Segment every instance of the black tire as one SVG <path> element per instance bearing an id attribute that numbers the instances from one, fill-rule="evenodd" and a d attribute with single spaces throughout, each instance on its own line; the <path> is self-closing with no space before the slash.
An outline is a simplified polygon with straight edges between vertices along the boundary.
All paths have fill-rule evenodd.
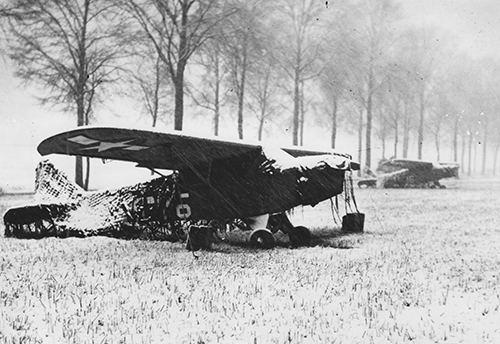
<path id="1" fill-rule="evenodd" d="M 250 236 L 249 240 L 252 245 L 259 248 L 269 249 L 274 247 L 275 245 L 275 239 L 273 233 L 268 229 L 255 229 L 250 235 Z"/>
<path id="2" fill-rule="evenodd" d="M 310 230 L 306 227 L 302 226 L 296 226 L 289 234 L 290 242 L 294 247 L 305 246 L 309 245 L 311 241 L 311 234 Z"/>

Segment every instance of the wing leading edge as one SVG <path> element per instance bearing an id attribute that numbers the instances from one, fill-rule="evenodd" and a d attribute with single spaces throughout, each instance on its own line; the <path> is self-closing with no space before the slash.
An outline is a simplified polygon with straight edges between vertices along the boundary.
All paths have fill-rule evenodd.
<path id="1" fill-rule="evenodd" d="M 46 139 L 39 144 L 38 151 L 41 155 L 56 154 L 74 155 L 135 162 L 142 167 L 177 170 L 194 165 L 209 163 L 214 160 L 229 158 L 260 149 L 258 145 L 230 142 L 189 136 L 178 133 L 167 133 L 130 129 L 99 127 L 85 127 L 61 133 Z"/>
<path id="2" fill-rule="evenodd" d="M 79 156 L 86 156 L 98 158 L 136 162 L 141 167 L 176 170 L 186 168 L 190 169 L 194 166 L 210 164 L 213 160 L 221 160 L 256 152 L 262 152 L 262 145 L 243 142 L 235 142 L 190 136 L 179 133 L 158 132 L 142 130 L 105 127 L 80 127 L 80 128 L 61 133 L 48 138 L 41 142 L 38 147 L 38 152 L 42 155 L 47 155 L 51 153 Z M 350 161 L 350 156 L 326 151 L 315 151 L 296 148 L 286 148 L 282 150 L 293 157 L 332 154 L 348 159 L 351 169 L 359 169 L 359 164 Z"/>

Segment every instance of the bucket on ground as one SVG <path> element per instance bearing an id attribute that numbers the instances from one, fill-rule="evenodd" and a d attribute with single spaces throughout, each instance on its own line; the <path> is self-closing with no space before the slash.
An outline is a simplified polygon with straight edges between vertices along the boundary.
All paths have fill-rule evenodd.
<path id="1" fill-rule="evenodd" d="M 348 213 L 342 217 L 342 231 L 347 232 L 363 232 L 364 226 L 365 214 L 363 213 Z"/>

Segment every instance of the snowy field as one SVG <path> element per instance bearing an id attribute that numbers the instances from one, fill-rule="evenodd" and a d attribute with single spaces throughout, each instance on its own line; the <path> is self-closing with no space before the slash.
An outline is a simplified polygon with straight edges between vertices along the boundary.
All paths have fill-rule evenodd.
<path id="1" fill-rule="evenodd" d="M 294 220 L 315 228 L 317 246 L 297 249 L 278 247 L 272 250 L 256 250 L 240 245 L 217 244 L 212 252 L 200 252 L 198 260 L 179 243 L 116 240 L 108 238 L 20 240 L 0 238 L 0 343 L 410 343 L 500 343 L 500 180 L 462 180 L 449 182 L 446 190 L 357 190 L 358 204 L 366 216 L 365 234 L 343 235 L 329 230 L 333 223 L 328 203 L 294 212 Z M 0 197 L 0 214 L 9 206 L 22 204 L 30 196 Z"/>

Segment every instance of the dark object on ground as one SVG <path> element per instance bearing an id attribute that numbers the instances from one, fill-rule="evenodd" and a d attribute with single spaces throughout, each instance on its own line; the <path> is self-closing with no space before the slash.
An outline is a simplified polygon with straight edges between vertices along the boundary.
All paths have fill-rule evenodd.
<path id="1" fill-rule="evenodd" d="M 197 251 L 201 249 L 206 250 L 210 250 L 212 247 L 212 243 L 219 239 L 220 239 L 217 234 L 215 228 L 211 226 L 207 226 L 199 225 L 201 226 L 191 225 L 188 232 L 188 238 L 186 244 L 186 249 L 190 251 Z"/>
<path id="2" fill-rule="evenodd" d="M 50 232 L 55 230 L 55 225 L 50 214 L 49 208 L 44 205 L 38 205 L 34 206 L 27 206 L 19 208 L 14 208 L 10 209 L 5 213 L 3 218 L 5 226 L 5 236 L 8 237 L 13 236 L 29 238 L 40 238 L 48 235 Z"/>
<path id="3" fill-rule="evenodd" d="M 292 231 L 288 233 L 292 247 L 306 246 L 310 244 L 311 240 L 311 233 L 307 227 L 301 226 L 296 226 L 298 227 L 294 227 Z"/>
<path id="4" fill-rule="evenodd" d="M 375 178 L 366 178 L 368 179 L 363 179 L 358 181 L 358 187 L 361 188 L 369 188 L 367 187 L 375 188 L 377 184 L 377 179 Z"/>
<path id="5" fill-rule="evenodd" d="M 342 231 L 347 232 L 363 232 L 364 228 L 365 213 L 350 213 L 345 215 L 342 218 Z"/>
<path id="6" fill-rule="evenodd" d="M 63 217 L 66 212 L 75 208 L 72 204 L 61 205 L 55 204 L 41 204 L 33 206 L 28 206 L 10 209 L 4 214 L 3 219 L 5 227 L 5 237 L 32 238 L 40 238 L 58 235 L 56 223 L 55 225 L 54 220 L 55 219 Z"/>

